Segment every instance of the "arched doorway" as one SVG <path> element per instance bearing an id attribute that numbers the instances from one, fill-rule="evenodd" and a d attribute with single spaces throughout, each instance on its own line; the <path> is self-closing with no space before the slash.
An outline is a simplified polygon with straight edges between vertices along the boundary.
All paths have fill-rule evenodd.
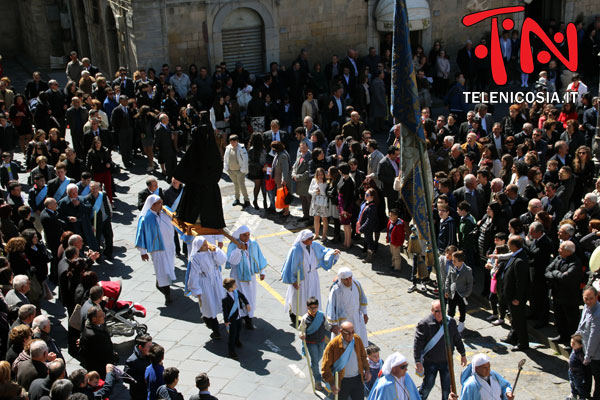
<path id="1" fill-rule="evenodd" d="M 107 38 L 107 47 L 108 55 L 107 53 L 108 65 L 111 76 L 116 72 L 119 67 L 119 42 L 118 35 L 115 18 L 112 10 L 110 6 L 107 6 L 105 13 L 105 23 Z"/>
<path id="2" fill-rule="evenodd" d="M 265 65 L 265 32 L 263 20 L 257 12 L 248 8 L 237 8 L 230 13 L 225 19 L 222 28 L 222 49 L 223 59 L 227 64 L 229 69 L 233 70 L 235 63 L 239 61 L 243 63 L 245 69 L 252 73 L 262 73 L 266 70 Z"/>
<path id="3" fill-rule="evenodd" d="M 88 24 L 85 17 L 86 15 L 84 0 L 78 0 L 77 3 L 76 16 L 75 14 L 76 20 L 75 24 L 77 35 L 77 42 L 79 53 L 80 58 L 85 57 L 91 57 L 89 39 Z"/>

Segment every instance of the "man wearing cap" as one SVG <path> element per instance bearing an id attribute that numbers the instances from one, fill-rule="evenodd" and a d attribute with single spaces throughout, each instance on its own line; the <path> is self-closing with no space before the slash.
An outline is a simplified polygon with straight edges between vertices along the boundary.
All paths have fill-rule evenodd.
<path id="1" fill-rule="evenodd" d="M 511 400 L 515 398 L 512 392 L 512 387 L 509 382 L 496 372 L 491 370 L 490 359 L 487 355 L 479 353 L 473 357 L 471 365 L 464 370 L 461 376 L 462 391 L 461 389 L 460 400 L 485 400 L 506 399 Z M 451 393 L 450 398 L 456 398 Z"/>
<path id="2" fill-rule="evenodd" d="M 152 256 L 152 260 L 156 276 L 156 288 L 165 295 L 165 302 L 168 306 L 172 301 L 170 295 L 170 285 L 176 278 L 174 270 L 175 256 L 175 245 L 172 239 L 174 235 L 174 228 L 168 215 L 162 211 L 163 201 L 158 195 L 153 194 L 147 197 L 147 198 L 139 216 L 135 241 L 135 245 L 141 253 L 141 257 L 144 262 L 149 260 L 148 252 Z"/>
<path id="3" fill-rule="evenodd" d="M 250 239 L 250 230 L 248 226 L 244 225 L 236 230 L 232 236 L 238 240 L 239 244 L 231 242 L 227 250 L 227 258 L 226 269 L 231 269 L 230 277 L 236 280 L 237 288 L 247 299 L 251 308 L 249 312 L 242 310 L 246 328 L 249 329 L 255 329 L 252 320 L 256 306 L 256 274 L 260 274 L 260 280 L 264 280 L 267 261 L 263 255 L 259 245 L 256 240 Z"/>
<path id="4" fill-rule="evenodd" d="M 338 400 L 355 399 L 364 399 L 364 382 L 371 380 L 371 375 L 365 348 L 361 338 L 354 331 L 354 326 L 350 321 L 346 321 L 341 324 L 341 334 L 332 339 L 327 346 L 323 354 L 321 372 L 323 380 L 328 383 L 333 393 L 338 395 Z"/>
<path id="5" fill-rule="evenodd" d="M 415 384 L 407 373 L 408 367 L 408 363 L 406 358 L 402 354 L 395 352 L 386 358 L 381 371 L 382 374 L 375 384 L 369 395 L 368 400 L 414 400 L 421 399 L 420 395 Z"/>
<path id="6" fill-rule="evenodd" d="M 337 261 L 340 251 L 327 248 L 313 241 L 314 235 L 310 230 L 306 229 L 299 233 L 294 243 L 288 253 L 282 269 L 282 274 L 281 276 L 283 283 L 288 284 L 285 303 L 285 310 L 289 310 L 291 320 L 294 325 L 296 322 L 296 318 L 304 315 L 307 311 L 306 301 L 311 297 L 316 297 L 321 305 L 320 286 L 320 282 L 317 269 L 321 268 L 328 271 Z"/>
<path id="7" fill-rule="evenodd" d="M 341 267 L 338 272 L 338 278 L 332 285 L 326 310 L 326 316 L 332 326 L 332 336 L 337 335 L 340 330 L 340 324 L 345 321 L 350 321 L 356 328 L 357 333 L 365 345 L 368 345 L 368 341 L 366 325 L 368 321 L 367 308 L 367 299 L 363 289 L 358 280 L 353 279 L 351 270 L 346 267 Z"/>

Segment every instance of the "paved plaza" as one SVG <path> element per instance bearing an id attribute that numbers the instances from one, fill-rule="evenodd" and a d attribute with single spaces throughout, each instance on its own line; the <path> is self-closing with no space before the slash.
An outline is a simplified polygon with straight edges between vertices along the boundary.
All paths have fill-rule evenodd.
<path id="1" fill-rule="evenodd" d="M 137 193 L 145 187 L 144 161 L 138 160 L 133 173 L 117 175 L 116 179 L 119 189 L 113 220 L 115 239 L 115 259 L 93 267 L 102 280 L 119 279 L 123 282 L 122 300 L 131 300 L 144 305 L 149 313 L 141 321 L 148 325 L 149 332 L 166 350 L 164 365 L 177 367 L 181 372 L 178 388 L 187 398 L 196 392 L 193 378 L 200 372 L 207 372 L 211 380 L 211 392 L 221 400 L 236 399 L 317 399 L 312 392 L 306 360 L 301 356 L 301 344 L 283 306 L 286 287 L 280 280 L 280 269 L 286 254 L 302 226 L 296 222 L 297 218 L 289 218 L 284 225 L 278 216 L 266 218 L 263 210 L 257 211 L 252 208 L 243 211 L 240 207 L 233 207 L 233 185 L 222 179 L 221 184 L 226 223 L 230 232 L 243 223 L 250 227 L 269 263 L 264 282 L 260 282 L 257 295 L 256 331 L 242 330 L 243 348 L 238 351 L 240 362 L 227 358 L 225 328 L 221 326 L 224 336 L 220 341 L 209 340 L 209 331 L 201 320 L 197 300 L 183 296 L 183 281 L 185 273 L 185 259 L 178 259 L 176 263 L 177 280 L 172 290 L 173 304 L 167 307 L 162 294 L 156 290 L 152 262 L 143 262 L 134 245 L 137 217 Z M 411 364 L 410 371 L 418 385 L 421 380 L 414 375 L 412 351 L 415 324 L 428 314 L 433 294 L 408 293 L 410 266 L 405 262 L 400 278 L 387 274 L 389 261 L 387 246 L 382 245 L 372 264 L 364 264 L 360 258 L 361 250 L 357 246 L 350 252 L 344 252 L 332 270 L 320 272 L 322 298 L 327 300 L 328 290 L 340 267 L 346 266 L 351 268 L 368 296 L 369 340 L 380 347 L 382 358 L 396 350 L 407 356 Z M 493 368 L 512 382 L 516 376 L 518 360 L 528 359 L 517 388 L 517 399 L 564 398 L 569 392 L 567 376 L 567 361 L 548 348 L 538 344 L 527 353 L 511 353 L 508 344 L 497 342 L 508 333 L 505 327 L 495 327 L 484 320 L 491 314 L 471 302 L 466 323 L 468 330 L 465 340 L 468 358 L 478 352 L 485 352 L 491 357 Z M 66 339 L 66 318 L 63 307 L 45 302 L 44 308 L 58 317 L 63 330 L 56 335 L 60 339 Z M 114 337 L 123 363 L 133 348 L 133 338 Z M 65 350 L 69 372 L 78 367 L 78 361 L 70 358 Z M 430 397 L 436 399 L 440 397 L 439 382 Z M 292 206 L 292 214 L 300 215 L 299 203 Z M 456 356 L 455 371 L 458 380 L 461 369 Z M 127 398 L 124 390 L 116 397 Z M 166 182 L 160 181 L 162 189 L 168 188 Z M 120 157 L 113 153 L 116 162 L 120 162 Z"/>

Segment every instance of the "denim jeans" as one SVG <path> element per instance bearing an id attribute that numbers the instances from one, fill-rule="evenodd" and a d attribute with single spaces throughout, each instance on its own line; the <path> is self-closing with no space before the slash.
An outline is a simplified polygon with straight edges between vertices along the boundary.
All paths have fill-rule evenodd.
<path id="1" fill-rule="evenodd" d="M 269 208 L 273 209 L 274 211 L 275 207 L 276 191 L 276 189 L 271 190 L 267 191 L 267 193 L 269 200 L 270 203 Z"/>
<path id="2" fill-rule="evenodd" d="M 435 383 L 435 377 L 439 371 L 442 391 L 442 400 L 448 399 L 450 391 L 450 378 L 448 365 L 446 362 L 440 363 L 424 362 L 424 378 L 419 390 L 422 400 L 426 400 Z"/>
<path id="3" fill-rule="evenodd" d="M 320 372 L 320 368 L 319 365 L 324 351 L 325 345 L 325 341 L 320 343 L 307 343 L 306 345 L 310 357 L 311 367 L 313 375 L 315 382 L 321 382 L 322 380 Z"/>

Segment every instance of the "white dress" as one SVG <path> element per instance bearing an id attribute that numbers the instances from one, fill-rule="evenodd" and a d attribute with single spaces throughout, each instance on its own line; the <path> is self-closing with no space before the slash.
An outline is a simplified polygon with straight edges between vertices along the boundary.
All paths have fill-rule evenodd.
<path id="1" fill-rule="evenodd" d="M 309 216 L 317 216 L 325 218 L 328 218 L 330 215 L 328 199 L 327 200 L 326 193 L 327 183 L 318 183 L 316 179 L 312 179 L 309 189 L 309 193 L 311 196 L 311 202 L 309 212 Z M 317 204 L 317 200 L 325 202 L 321 205 Z M 319 190 L 319 194 L 317 194 L 317 187 Z"/>
<path id="2" fill-rule="evenodd" d="M 252 274 L 252 277 L 250 281 L 241 281 L 239 278 L 238 270 L 241 260 L 241 256 L 246 257 L 246 265 L 250 265 L 249 255 L 247 250 L 242 250 L 238 248 L 233 251 L 230 256 L 228 261 L 231 265 L 231 270 L 230 277 L 236 280 L 237 288 L 247 299 L 252 310 L 248 312 L 244 309 L 241 310 L 241 315 L 253 318 L 256 307 L 256 274 Z M 262 273 L 264 274 L 265 270 L 263 268 Z"/>
<path id="3" fill-rule="evenodd" d="M 297 290 L 290 284 L 287 289 L 284 308 L 287 312 L 290 308 L 295 315 L 302 316 L 307 312 L 307 307 L 306 303 L 309 297 L 315 297 L 318 299 L 320 309 L 322 304 L 321 299 L 320 282 L 318 272 L 318 264 L 314 250 L 309 254 L 305 246 L 303 246 L 303 266 L 305 279 L 299 283 L 299 290 Z M 299 292 L 300 294 L 299 313 L 297 310 L 297 298 Z"/>
<path id="4" fill-rule="evenodd" d="M 158 216 L 157 220 L 159 224 L 160 233 L 165 250 L 159 251 L 155 251 L 150 253 L 153 263 L 157 282 L 160 287 L 168 286 L 177 279 L 174 271 L 175 255 L 175 245 L 173 240 L 174 230 L 171 220 L 164 212 L 157 213 L 151 210 L 149 211 Z M 139 249 L 142 255 L 147 254 L 146 249 Z"/>
<path id="5" fill-rule="evenodd" d="M 226 292 L 222 285 L 222 278 L 220 266 L 224 264 L 227 260 L 225 253 L 219 249 L 213 252 L 209 251 L 198 252 L 191 259 L 188 283 L 188 289 L 193 296 L 201 295 L 201 309 L 202 315 L 208 318 L 216 318 L 219 313 L 222 313 L 222 298 L 226 296 Z"/>
<path id="6" fill-rule="evenodd" d="M 345 310 L 345 315 L 338 315 L 338 318 L 344 318 L 338 322 L 338 326 L 343 322 L 348 321 L 352 322 L 354 326 L 355 332 L 362 339 L 364 347 L 368 346 L 368 338 L 366 326 L 364 319 L 364 315 L 367 314 L 367 310 L 366 306 L 361 306 L 360 301 L 360 294 L 357 286 L 353 280 L 351 287 L 347 287 L 342 283 L 340 283 L 337 289 L 331 291 L 329 301 L 342 306 L 336 308 Z M 332 339 L 335 336 L 332 332 Z"/>

